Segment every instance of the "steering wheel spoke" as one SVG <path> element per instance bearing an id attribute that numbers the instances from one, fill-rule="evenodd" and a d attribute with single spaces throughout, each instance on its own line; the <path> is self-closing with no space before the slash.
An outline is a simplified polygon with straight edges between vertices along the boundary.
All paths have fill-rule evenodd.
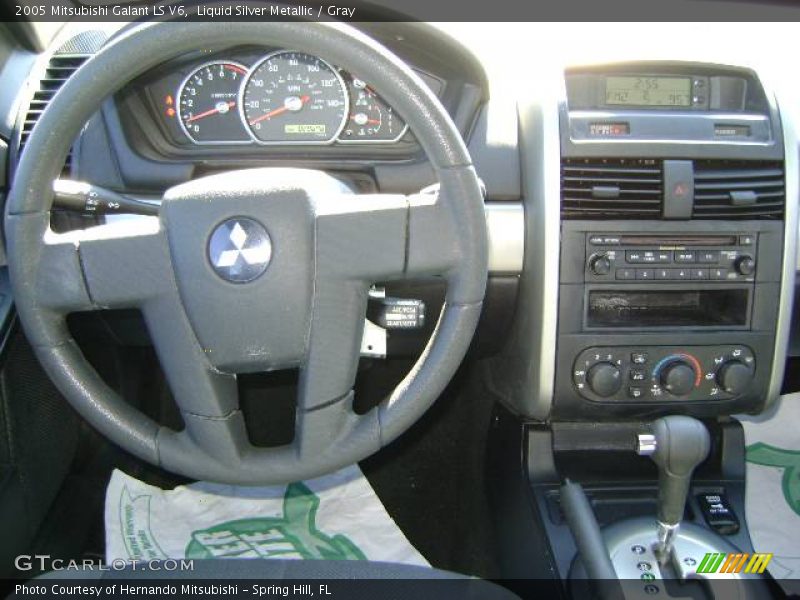
<path id="1" fill-rule="evenodd" d="M 303 410 L 311 410 L 341 399 L 350 392 L 354 384 L 357 368 L 364 323 L 368 293 L 367 285 L 362 282 L 323 281 L 318 282 L 312 313 L 307 353 L 301 372 L 298 394 L 298 407 Z"/>
<path id="2" fill-rule="evenodd" d="M 16 290 L 24 289 L 30 293 L 35 301 L 35 308 L 51 319 L 59 319 L 71 312 L 90 310 L 94 308 L 85 283 L 77 245 L 74 240 L 66 236 L 55 234 L 49 229 L 49 213 L 34 213 L 36 214 L 8 215 L 7 222 L 10 232 L 8 243 L 10 247 L 18 245 L 29 245 L 36 248 L 37 255 L 35 262 L 16 279 L 15 286 Z M 33 339 L 34 344 L 39 344 L 38 340 Z M 22 234 L 27 239 L 19 239 Z"/>
<path id="3" fill-rule="evenodd" d="M 199 343 L 175 294 L 154 299 L 143 306 L 143 313 L 155 348 L 176 403 L 184 416 L 191 415 L 216 419 L 225 417 L 238 409 L 238 395 L 235 375 L 222 372 L 212 366 L 205 350 Z"/>
<path id="4" fill-rule="evenodd" d="M 142 219 L 133 221 L 98 226 L 76 233 L 78 251 L 88 292 L 95 309 L 136 308 L 174 288 L 174 281 L 166 239 L 156 219 Z"/>
<path id="5" fill-rule="evenodd" d="M 305 457 L 312 457 L 332 450 L 337 441 L 343 439 L 357 426 L 359 418 L 352 410 L 353 393 L 351 392 L 335 401 L 309 409 L 297 408 L 294 445 L 301 460 Z"/>

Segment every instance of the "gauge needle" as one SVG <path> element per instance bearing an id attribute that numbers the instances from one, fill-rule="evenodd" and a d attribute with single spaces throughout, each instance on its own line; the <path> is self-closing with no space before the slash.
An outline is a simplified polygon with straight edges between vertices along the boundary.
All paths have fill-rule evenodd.
<path id="1" fill-rule="evenodd" d="M 254 125 L 260 122 L 288 111 L 293 110 L 290 106 L 286 104 L 283 106 L 273 110 L 250 121 L 249 122 L 250 125 Z M 300 103 L 300 107 L 306 103 L 310 100 L 310 96 L 306 95 L 299 98 Z M 300 110 L 299 109 L 294 109 L 294 110 Z"/>
<path id="2" fill-rule="evenodd" d="M 185 122 L 188 123 L 198 120 L 211 115 L 223 112 L 227 112 L 227 110 L 218 105 L 214 108 L 198 114 L 194 115 L 186 120 Z M 230 101 L 226 103 L 227 109 L 233 108 L 235 105 L 235 101 Z"/>
<path id="3" fill-rule="evenodd" d="M 365 124 L 381 125 L 381 121 L 374 119 L 369 119 L 369 118 L 364 121 Z M 356 120 L 357 116 L 358 115 L 350 115 L 351 120 Z"/>

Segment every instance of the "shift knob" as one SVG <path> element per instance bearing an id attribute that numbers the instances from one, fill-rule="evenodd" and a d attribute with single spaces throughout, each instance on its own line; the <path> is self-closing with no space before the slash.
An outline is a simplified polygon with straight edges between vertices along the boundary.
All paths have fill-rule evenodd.
<path id="1" fill-rule="evenodd" d="M 685 416 L 667 416 L 653 422 L 651 428 L 652 436 L 654 443 L 646 453 L 656 463 L 659 473 L 658 520 L 667 525 L 679 524 L 683 516 L 691 479 L 694 470 L 708 455 L 710 448 L 710 437 L 707 429 L 699 420 Z"/>

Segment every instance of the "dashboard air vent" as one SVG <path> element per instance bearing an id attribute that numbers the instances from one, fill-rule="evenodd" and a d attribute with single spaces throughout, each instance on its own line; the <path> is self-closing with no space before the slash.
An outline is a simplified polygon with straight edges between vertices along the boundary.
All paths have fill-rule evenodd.
<path id="1" fill-rule="evenodd" d="M 662 161 L 653 159 L 600 158 L 596 159 L 571 159 L 563 158 L 561 166 L 561 214 L 563 219 L 659 219 L 662 211 L 663 185 Z"/>
<path id="2" fill-rule="evenodd" d="M 700 160 L 694 162 L 694 196 L 693 219 L 781 219 L 784 213 L 785 193 L 783 164 L 777 161 L 715 160 Z"/>
<path id="3" fill-rule="evenodd" d="M 33 94 L 21 128 L 18 154 L 21 155 L 34 126 L 49 103 L 67 79 L 88 59 L 90 55 L 54 54 L 49 61 L 42 78 L 38 81 L 38 86 Z M 69 171 L 71 164 L 71 152 L 66 161 L 65 171 Z"/>

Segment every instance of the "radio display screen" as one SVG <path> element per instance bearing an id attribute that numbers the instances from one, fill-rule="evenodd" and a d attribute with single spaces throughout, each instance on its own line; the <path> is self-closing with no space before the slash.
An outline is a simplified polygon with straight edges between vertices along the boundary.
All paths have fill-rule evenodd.
<path id="1" fill-rule="evenodd" d="M 610 76 L 605 78 L 605 100 L 607 105 L 639 106 L 654 107 L 691 107 L 691 77 L 659 77 L 637 76 Z"/>

